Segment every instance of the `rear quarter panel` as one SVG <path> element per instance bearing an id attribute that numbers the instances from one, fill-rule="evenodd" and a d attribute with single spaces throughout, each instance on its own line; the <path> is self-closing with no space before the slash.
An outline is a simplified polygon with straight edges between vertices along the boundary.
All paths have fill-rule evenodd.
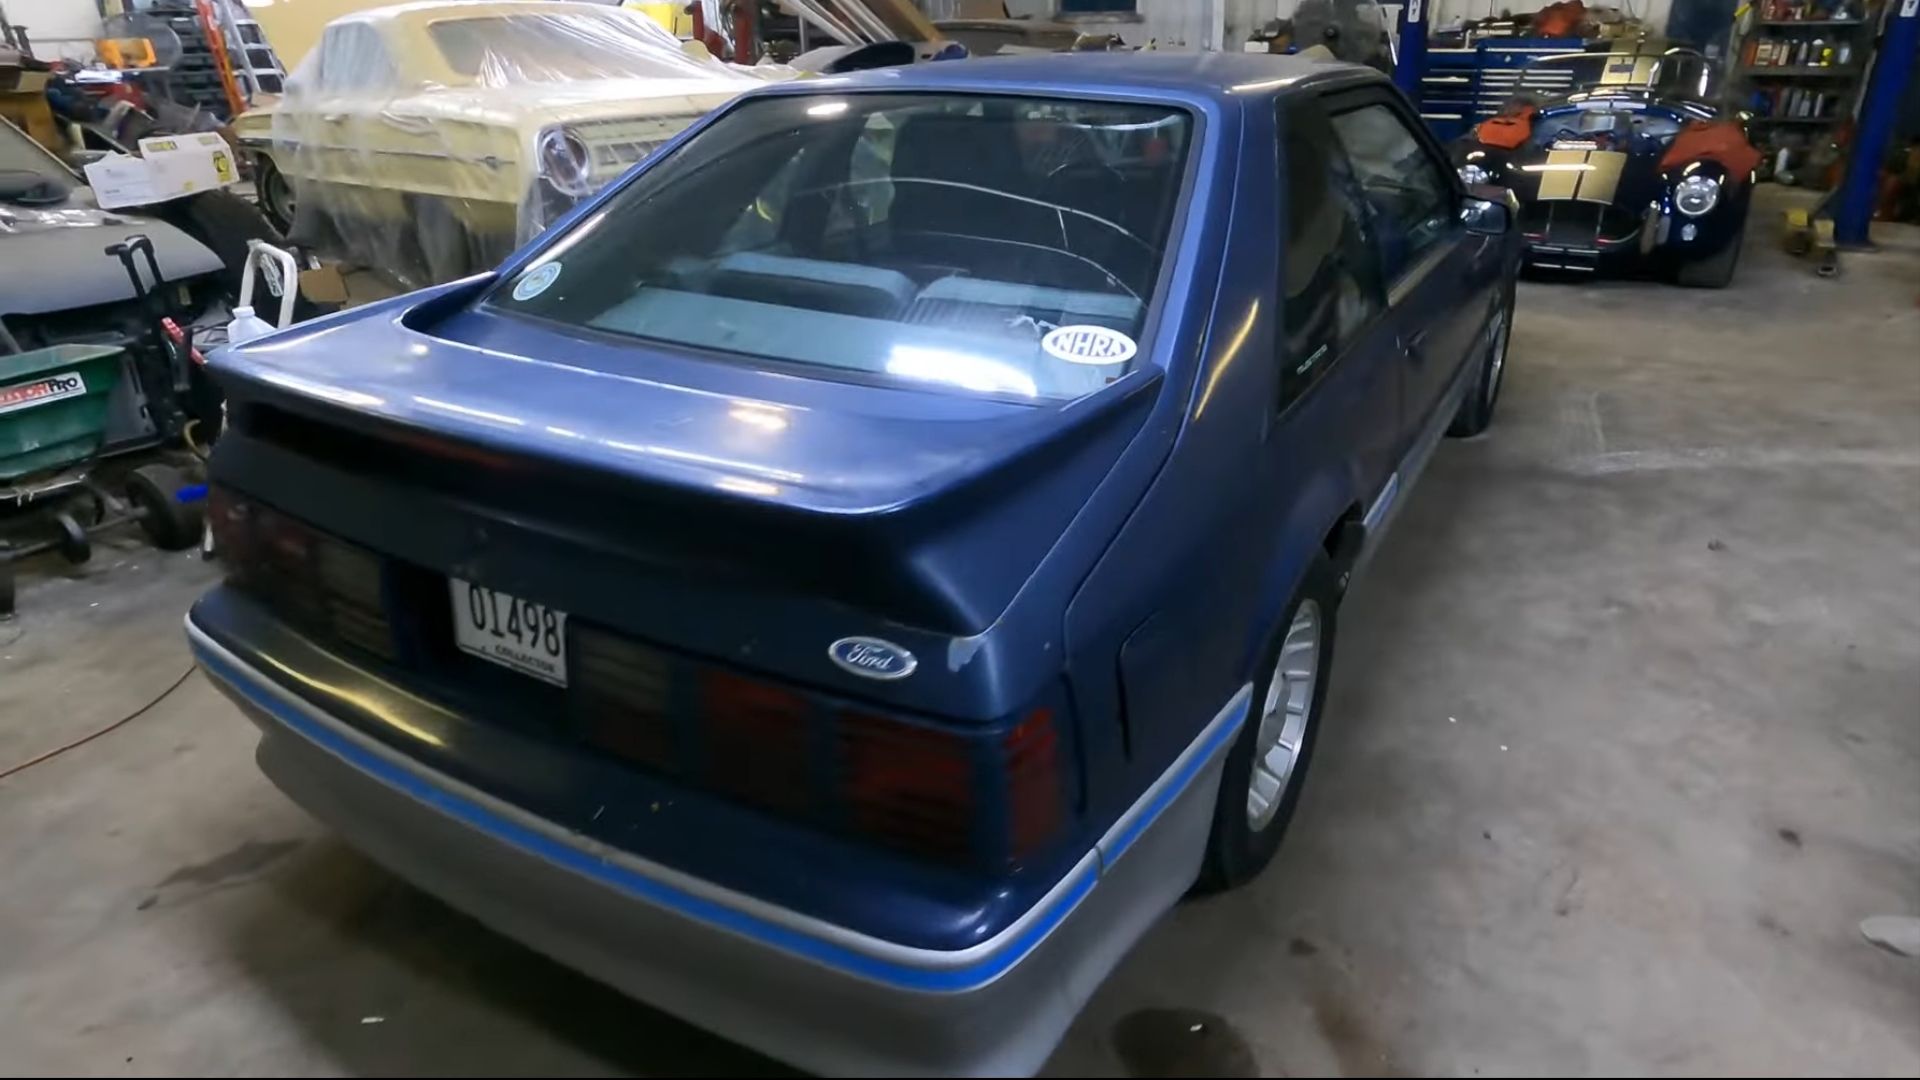
<path id="1" fill-rule="evenodd" d="M 1361 404 L 1362 366 L 1343 362 L 1282 418 L 1278 413 L 1277 339 L 1280 196 L 1272 102 L 1262 97 L 1242 110 L 1241 134 L 1216 181 L 1233 189 L 1230 225 L 1221 240 L 1220 267 L 1196 378 L 1178 399 L 1180 428 L 1172 453 L 1115 541 L 1094 569 L 1069 608 L 1067 628 L 1076 710 L 1083 721 L 1091 817 L 1098 821 L 1120 811 L 1180 753 L 1256 668 L 1270 632 L 1329 528 L 1357 503 L 1355 469 L 1343 423 Z"/>

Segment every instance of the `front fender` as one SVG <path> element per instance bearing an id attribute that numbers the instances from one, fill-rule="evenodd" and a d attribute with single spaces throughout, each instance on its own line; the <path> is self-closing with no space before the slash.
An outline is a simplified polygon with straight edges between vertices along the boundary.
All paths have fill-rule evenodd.
<path id="1" fill-rule="evenodd" d="M 1746 176 L 1731 173 L 1723 164 L 1710 160 L 1696 160 L 1662 170 L 1657 212 L 1665 219 L 1655 246 L 1659 253 L 1671 258 L 1687 261 L 1712 256 L 1732 244 L 1743 230 L 1752 187 Z M 1721 182 L 1721 196 L 1712 209 L 1698 217 L 1681 213 L 1674 201 L 1674 190 L 1681 180 L 1690 176 L 1708 176 Z M 1689 237 L 1687 225 L 1694 226 Z"/>

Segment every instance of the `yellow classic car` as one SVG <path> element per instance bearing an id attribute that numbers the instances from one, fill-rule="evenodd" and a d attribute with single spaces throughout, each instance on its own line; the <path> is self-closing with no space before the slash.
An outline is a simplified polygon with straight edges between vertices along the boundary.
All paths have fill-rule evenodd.
<path id="1" fill-rule="evenodd" d="M 761 82 L 763 77 L 688 50 L 658 24 L 633 11 L 570 0 L 463 0 L 402 4 L 347 15 L 328 24 L 318 44 L 289 76 L 284 97 L 239 116 L 234 126 L 241 145 L 254 153 L 261 206 L 294 240 L 390 273 L 408 286 L 444 281 L 491 266 L 506 252 L 705 113 Z"/>

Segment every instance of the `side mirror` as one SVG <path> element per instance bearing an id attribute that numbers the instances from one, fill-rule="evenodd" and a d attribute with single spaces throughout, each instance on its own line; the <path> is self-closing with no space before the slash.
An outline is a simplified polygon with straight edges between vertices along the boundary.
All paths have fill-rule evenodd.
<path id="1" fill-rule="evenodd" d="M 1502 235 L 1512 230 L 1517 202 L 1509 190 L 1491 185 L 1477 185 L 1470 188 L 1462 205 L 1461 218 L 1468 232 L 1483 235 Z"/>

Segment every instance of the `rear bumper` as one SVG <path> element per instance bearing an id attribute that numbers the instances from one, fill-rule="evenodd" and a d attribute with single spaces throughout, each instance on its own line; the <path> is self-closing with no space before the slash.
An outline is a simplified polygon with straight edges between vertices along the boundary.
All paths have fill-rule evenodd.
<path id="1" fill-rule="evenodd" d="M 256 757 L 265 773 L 291 798 L 387 867 L 498 930 L 672 1014 L 779 1058 L 829 1074 L 1025 1074 L 1039 1069 L 1085 1000 L 1135 940 L 1195 880 L 1203 853 L 1225 753 L 1247 712 L 1248 688 L 1235 695 L 1179 758 L 1054 889 L 1002 933 L 962 951 L 927 950 L 888 942 L 759 901 L 569 832 L 442 774 L 344 724 L 220 645 L 188 616 L 187 637 L 202 668 L 263 732 Z"/>

